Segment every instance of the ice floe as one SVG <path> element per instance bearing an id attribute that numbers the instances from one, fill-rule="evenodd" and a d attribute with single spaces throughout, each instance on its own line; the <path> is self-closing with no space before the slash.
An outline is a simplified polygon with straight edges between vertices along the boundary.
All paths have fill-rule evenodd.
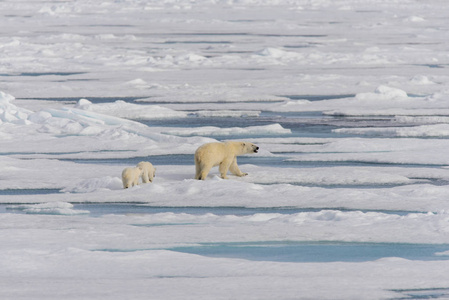
<path id="1" fill-rule="evenodd" d="M 3 285 L 0 298 L 10 299 L 87 298 L 110 299 L 294 299 L 364 299 L 445 298 L 448 294 L 448 225 L 449 163 L 447 154 L 449 78 L 448 74 L 447 8 L 441 1 L 328 0 L 150 1 L 96 1 L 54 2 L 1 0 L 0 5 L 0 78 L 2 83 L 0 97 L 0 275 Z M 225 139 L 248 139 L 260 146 L 260 153 L 237 158 L 240 168 L 249 175 L 221 180 L 215 167 L 205 182 L 194 180 L 193 152 L 200 144 Z M 154 182 L 125 190 L 121 188 L 121 170 L 142 160 L 156 161 L 157 172 Z M 313 260 L 303 252 L 323 252 L 327 260 Z M 349 259 L 331 251 L 349 248 Z M 126 206 L 125 214 L 113 205 Z"/>

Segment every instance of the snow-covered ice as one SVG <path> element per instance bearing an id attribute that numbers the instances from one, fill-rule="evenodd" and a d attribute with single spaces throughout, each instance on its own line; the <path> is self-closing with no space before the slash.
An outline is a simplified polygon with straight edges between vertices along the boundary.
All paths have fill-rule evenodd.
<path id="1" fill-rule="evenodd" d="M 6 1 L 0 2 L 0 260 L 0 299 L 408 299 L 449 297 L 449 155 L 449 95 L 447 19 L 448 3 L 440 0 L 419 1 L 411 0 L 332 0 L 146 1 L 133 0 L 115 1 Z M 193 154 L 199 145 L 218 140 L 248 140 L 260 146 L 259 153 L 238 157 L 240 169 L 250 175 L 222 180 L 214 168 L 205 182 L 194 180 Z M 120 175 L 123 169 L 146 159 L 157 167 L 155 182 L 123 190 Z"/>

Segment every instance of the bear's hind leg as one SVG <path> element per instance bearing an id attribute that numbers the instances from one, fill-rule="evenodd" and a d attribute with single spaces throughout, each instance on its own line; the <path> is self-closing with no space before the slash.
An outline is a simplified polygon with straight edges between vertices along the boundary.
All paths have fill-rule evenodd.
<path id="1" fill-rule="evenodd" d="M 195 179 L 200 180 L 201 170 L 200 163 L 196 161 L 195 160 L 195 164 L 196 170 Z"/>
<path id="2" fill-rule="evenodd" d="M 202 180 L 206 180 L 207 177 L 212 167 L 213 166 L 206 166 L 202 165 L 204 166 L 200 167 L 199 175 L 197 179 Z"/>

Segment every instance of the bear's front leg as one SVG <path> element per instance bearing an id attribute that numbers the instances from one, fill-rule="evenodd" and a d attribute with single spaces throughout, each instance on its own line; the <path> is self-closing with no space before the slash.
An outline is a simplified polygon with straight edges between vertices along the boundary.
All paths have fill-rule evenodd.
<path id="1" fill-rule="evenodd" d="M 228 179 L 227 174 L 228 171 L 232 162 L 228 160 L 224 160 L 219 166 L 219 171 L 222 179 Z"/>
<path id="2" fill-rule="evenodd" d="M 236 157 L 235 157 L 232 162 L 229 169 L 231 172 L 233 174 L 237 176 L 242 177 L 248 175 L 248 173 L 242 173 L 237 164 L 237 160 Z"/>

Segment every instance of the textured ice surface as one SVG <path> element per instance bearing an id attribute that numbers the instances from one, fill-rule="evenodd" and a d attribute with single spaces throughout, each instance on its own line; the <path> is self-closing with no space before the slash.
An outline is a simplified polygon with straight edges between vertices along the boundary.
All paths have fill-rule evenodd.
<path id="1" fill-rule="evenodd" d="M 357 299 L 446 298 L 448 293 L 448 221 L 449 169 L 448 144 L 449 96 L 447 20 L 448 4 L 442 1 L 327 0 L 153 1 L 11 1 L 0 1 L 0 232 L 0 299 L 28 299 Z M 246 139 L 260 146 L 260 153 L 237 158 L 241 169 L 250 175 L 221 180 L 214 168 L 205 182 L 194 180 L 193 152 L 203 143 L 225 139 Z M 125 190 L 121 188 L 121 170 L 145 159 L 157 166 L 155 182 Z"/>

